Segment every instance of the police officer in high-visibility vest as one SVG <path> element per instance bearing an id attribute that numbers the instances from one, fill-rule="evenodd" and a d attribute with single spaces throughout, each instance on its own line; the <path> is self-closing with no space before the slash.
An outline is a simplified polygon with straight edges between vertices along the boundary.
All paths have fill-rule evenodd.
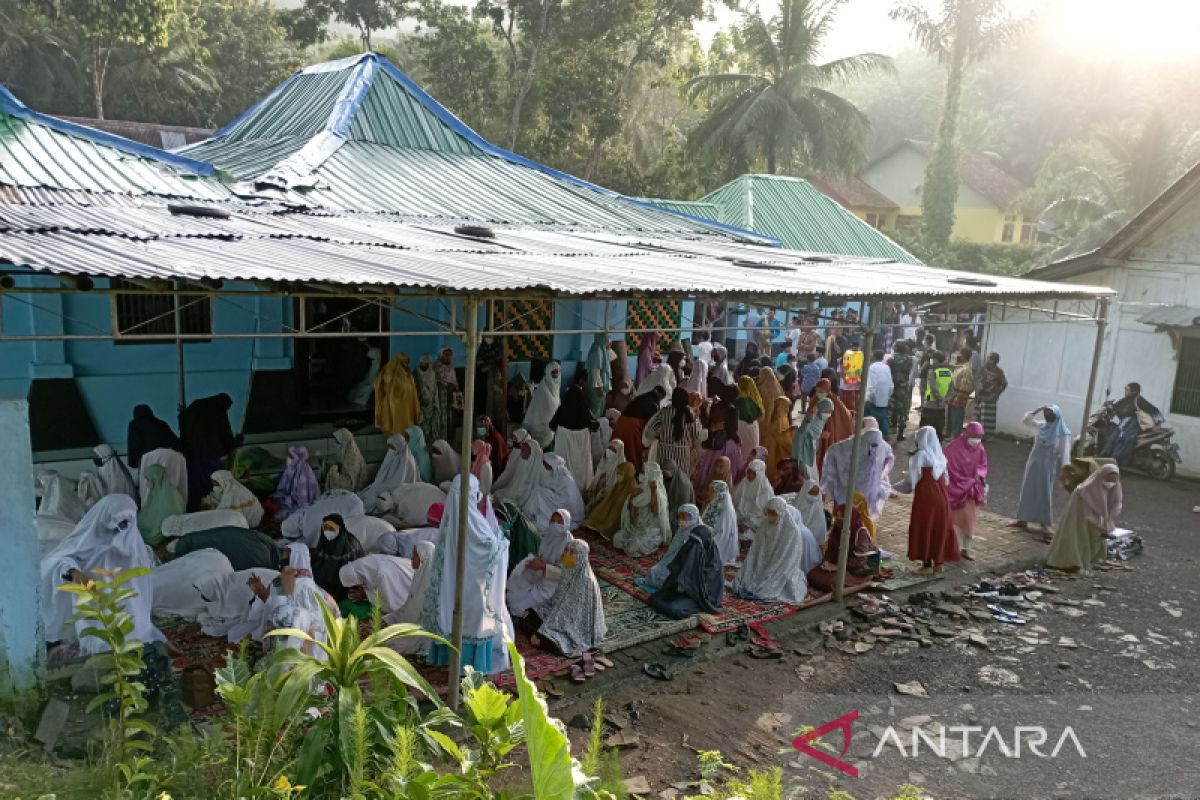
<path id="1" fill-rule="evenodd" d="M 920 426 L 932 426 L 941 437 L 944 433 L 946 413 L 946 400 L 950 394 L 953 375 L 952 369 L 946 365 L 946 356 L 938 352 L 933 354 L 926 378 L 927 387 L 922 401 Z"/>

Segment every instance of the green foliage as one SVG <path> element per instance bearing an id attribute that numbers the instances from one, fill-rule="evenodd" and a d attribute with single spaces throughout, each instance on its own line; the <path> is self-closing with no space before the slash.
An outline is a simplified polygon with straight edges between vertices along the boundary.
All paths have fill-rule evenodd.
<path id="1" fill-rule="evenodd" d="M 1014 276 L 1024 274 L 1043 260 L 1052 247 L 1044 245 L 1031 245 L 996 243 L 979 243 L 953 239 L 946 247 L 927 247 L 922 237 L 900 232 L 888 232 L 896 242 L 930 266 L 988 274 Z"/>
<path id="2" fill-rule="evenodd" d="M 698 764 L 698 772 L 703 780 L 712 780 L 720 776 L 724 771 L 735 772 L 736 766 L 725 761 L 722 753 L 718 750 L 705 750 L 697 752 Z"/>
<path id="3" fill-rule="evenodd" d="M 866 163 L 865 140 L 870 122 L 857 107 L 833 91 L 833 87 L 872 73 L 892 71 L 891 58 L 868 52 L 818 64 L 816 59 L 844 0 L 784 0 L 778 15 L 765 21 L 755 8 L 745 12 L 737 36 L 741 71 L 701 75 L 687 84 L 692 96 L 712 101 L 711 111 L 689 134 L 689 142 L 697 152 L 714 152 L 729 155 L 750 166 L 763 161 L 767 172 L 809 170 L 849 172 Z"/>
<path id="4" fill-rule="evenodd" d="M 392 27 L 408 15 L 407 0 L 304 0 L 304 10 L 314 19 L 323 21 L 332 18 L 337 21 L 355 28 L 359 33 L 363 52 L 373 49 L 372 33 Z"/>
<path id="5" fill-rule="evenodd" d="M 936 143 L 924 173 L 922 194 L 921 240 L 926 249 L 935 250 L 948 247 L 955 222 L 955 209 L 959 188 L 958 165 L 959 154 L 957 146 L 953 139 L 947 140 L 939 139 Z"/>
<path id="6" fill-rule="evenodd" d="M 928 796 L 922 788 L 911 784 L 904 784 L 899 787 L 898 793 L 892 796 L 891 800 L 926 800 Z"/>
<path id="7" fill-rule="evenodd" d="M 105 706 L 110 712 L 108 726 L 107 759 L 112 775 L 112 794 L 117 797 L 153 785 L 154 777 L 146 771 L 151 761 L 142 754 L 151 751 L 155 730 L 144 718 L 148 705 L 145 686 L 139 680 L 145 669 L 141 642 L 133 638 L 134 620 L 124 604 L 138 594 L 129 582 L 150 574 L 147 568 L 127 570 L 96 570 L 103 579 L 58 586 L 59 590 L 75 595 L 75 611 L 70 621 L 85 624 L 79 631 L 80 637 L 98 639 L 106 649 L 89 657 L 87 667 L 96 671 L 105 690 L 96 695 L 86 707 L 89 712 Z"/>

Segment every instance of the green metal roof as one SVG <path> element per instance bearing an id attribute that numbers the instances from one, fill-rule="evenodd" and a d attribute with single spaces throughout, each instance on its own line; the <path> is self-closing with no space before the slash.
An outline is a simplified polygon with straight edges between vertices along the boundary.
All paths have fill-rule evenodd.
<path id="1" fill-rule="evenodd" d="M 660 208 L 677 213 L 724 222 L 721 218 L 722 210 L 720 206 L 714 203 L 699 201 L 678 200 L 661 198 L 642 198 L 643 201 Z"/>
<path id="2" fill-rule="evenodd" d="M 684 216 L 618 194 L 504 150 L 485 141 L 383 57 L 368 53 L 338 61 L 311 66 L 296 73 L 236 120 L 205 141 L 184 148 L 179 152 L 210 162 L 246 184 L 238 192 L 342 211 L 395 213 L 421 219 L 691 235 L 730 235 L 776 245 L 772 240 L 707 219 Z"/>
<path id="3" fill-rule="evenodd" d="M 147 195 L 212 200 L 233 198 L 231 192 L 215 178 L 212 166 L 74 123 L 31 111 L 5 89 L 0 86 L 0 189 L 8 189 L 8 194 L 23 190 L 61 190 L 124 195 Z"/>
<path id="4" fill-rule="evenodd" d="M 803 179 L 784 176 L 747 174 L 739 177 L 701 198 L 698 202 L 717 206 L 720 210 L 719 222 L 752 230 L 778 239 L 789 249 L 829 254 L 890 259 L 904 263 L 919 264 L 923 262 Z"/>

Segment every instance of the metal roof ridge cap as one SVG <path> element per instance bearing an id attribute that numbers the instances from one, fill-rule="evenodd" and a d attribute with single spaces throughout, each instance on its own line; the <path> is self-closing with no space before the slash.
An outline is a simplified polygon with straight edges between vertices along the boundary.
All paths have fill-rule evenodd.
<path id="1" fill-rule="evenodd" d="M 214 165 L 164 150 L 103 131 L 32 110 L 16 97 L 4 86 L 0 84 L 0 111 L 29 123 L 40 125 L 58 133 L 77 137 L 139 157 L 160 162 L 203 177 L 214 177 L 217 171 Z"/>

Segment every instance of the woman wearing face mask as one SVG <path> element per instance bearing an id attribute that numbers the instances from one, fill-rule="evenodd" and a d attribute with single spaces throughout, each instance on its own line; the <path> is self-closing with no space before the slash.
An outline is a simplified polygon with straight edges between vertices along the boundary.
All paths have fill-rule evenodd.
<path id="1" fill-rule="evenodd" d="M 1072 436 L 1062 417 L 1061 410 L 1057 405 L 1048 405 L 1027 413 L 1022 421 L 1037 432 L 1026 465 L 1020 494 L 1016 519 L 1011 526 L 1026 529 L 1031 522 L 1037 524 L 1048 534 L 1054 517 L 1053 504 L 1054 485 L 1061 468 L 1069 464 Z"/>
<path id="2" fill-rule="evenodd" d="M 506 590 L 506 602 L 515 624 L 520 628 L 522 619 L 529 610 L 549 599 L 554 593 L 564 573 L 559 563 L 567 545 L 572 539 L 570 531 L 570 513 L 565 509 L 557 509 L 551 517 L 548 528 L 542 533 L 537 553 L 526 557 L 514 568 L 508 578 Z"/>
<path id="3" fill-rule="evenodd" d="M 638 585 L 651 594 L 660 589 L 667 577 L 670 565 L 680 550 L 687 541 L 692 530 L 701 523 L 701 516 L 699 508 L 693 504 L 689 503 L 680 506 L 674 518 L 677 528 L 665 554 L 644 576 L 636 581 Z"/>
<path id="4" fill-rule="evenodd" d="M 590 548 L 584 540 L 571 539 L 566 545 L 560 560 L 561 577 L 553 594 L 528 612 L 526 624 L 531 628 L 535 621 L 537 625 L 530 642 L 545 650 L 572 658 L 584 656 L 584 665 L 574 664 L 572 670 L 573 681 L 580 682 L 585 676 L 584 669 L 591 664 L 591 656 L 585 655 L 600 647 L 607 633 L 601 590 L 589 564 Z"/>
<path id="5" fill-rule="evenodd" d="M 817 384 L 813 396 L 816 402 L 809 406 L 816 408 L 814 413 L 825 414 L 823 400 L 827 400 L 832 404 L 832 408 L 821 429 L 818 436 L 816 455 L 813 468 L 820 476 L 826 452 L 831 445 L 852 437 L 854 430 L 854 418 L 852 413 L 833 392 L 831 382 L 823 377 Z"/>
<path id="6" fill-rule="evenodd" d="M 509 448 L 505 438 L 495 426 L 491 416 L 481 415 L 475 418 L 475 439 L 484 441 L 491 446 L 490 459 L 494 475 L 499 475 L 503 473 L 509 457 Z"/>
<path id="7" fill-rule="evenodd" d="M 487 442 L 477 439 L 472 442 L 472 459 L 470 471 L 479 481 L 481 493 L 485 495 L 490 494 L 493 478 L 493 467 L 490 459 L 491 447 Z"/>
<path id="8" fill-rule="evenodd" d="M 1119 468 L 1113 464 L 1104 464 L 1073 491 L 1050 547 L 1046 561 L 1047 567 L 1068 572 L 1081 571 L 1087 575 L 1107 558 L 1106 538 L 1115 530 L 1117 521 L 1122 511 L 1123 499 Z"/>
<path id="9" fill-rule="evenodd" d="M 311 554 L 314 581 L 338 602 L 348 599 L 348 591 L 341 581 L 339 575 L 341 568 L 347 564 L 364 556 L 363 548 L 356 538 L 347 530 L 342 516 L 338 514 L 330 514 L 323 518 L 321 526 L 321 539 Z"/>
<path id="10" fill-rule="evenodd" d="M 969 551 L 977 520 L 978 508 L 986 502 L 988 465 L 987 453 L 983 445 L 984 428 L 978 421 L 968 422 L 960 435 L 945 446 L 944 451 L 948 464 L 948 492 L 952 519 L 963 560 L 975 560 Z"/>
<path id="11" fill-rule="evenodd" d="M 736 564 L 739 554 L 739 540 L 737 526 L 737 515 L 727 483 L 721 480 L 714 480 L 709 501 L 702 514 L 702 522 L 709 530 L 721 558 L 722 565 L 727 566 Z"/>

